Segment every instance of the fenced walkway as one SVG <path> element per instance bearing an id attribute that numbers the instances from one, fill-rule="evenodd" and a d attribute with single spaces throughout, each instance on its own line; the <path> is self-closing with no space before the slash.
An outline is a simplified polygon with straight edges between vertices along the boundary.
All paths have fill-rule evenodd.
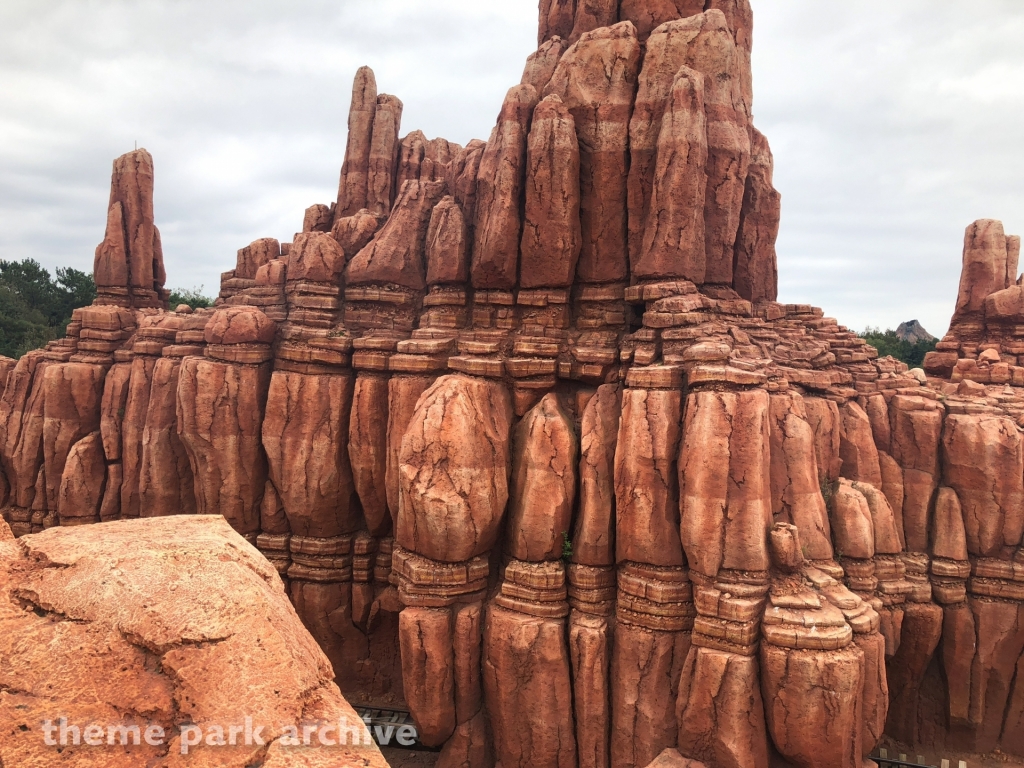
<path id="1" fill-rule="evenodd" d="M 927 762 L 923 756 L 916 756 L 916 762 L 910 761 L 907 754 L 901 754 L 897 757 L 890 757 L 885 749 L 880 749 L 878 755 L 871 758 L 882 768 L 953 768 L 953 762 L 947 759 L 941 759 L 939 767 Z M 968 768 L 966 761 L 957 761 L 956 768 Z"/>

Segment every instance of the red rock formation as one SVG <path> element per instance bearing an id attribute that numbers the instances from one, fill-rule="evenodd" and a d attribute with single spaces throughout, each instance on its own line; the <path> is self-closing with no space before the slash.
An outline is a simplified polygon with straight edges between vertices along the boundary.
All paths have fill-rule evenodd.
<path id="1" fill-rule="evenodd" d="M 704 282 L 707 264 L 705 242 L 705 195 L 708 182 L 707 169 L 708 153 L 704 98 L 705 87 L 703 75 L 684 66 L 677 73 L 672 86 L 670 100 L 663 119 L 657 145 L 657 158 L 650 201 L 651 214 L 648 218 L 639 256 L 632 265 L 634 277 L 641 279 L 664 278 L 683 278 L 698 283 Z"/>
<path id="2" fill-rule="evenodd" d="M 270 478 L 282 500 L 292 533 L 297 536 L 329 538 L 356 532 L 363 522 L 355 504 L 352 473 L 345 441 L 349 433 L 349 421 L 353 396 L 353 380 L 350 375 L 314 376 L 278 371 L 271 378 L 262 430 L 262 442 L 269 464 Z"/>
<path id="3" fill-rule="evenodd" d="M 11 662 L 0 670 L 5 696 L 0 708 L 0 758 L 5 765 L 40 766 L 62 761 L 120 768 L 177 758 L 199 765 L 243 766 L 257 760 L 269 767 L 350 765 L 387 766 L 378 749 L 363 734 L 358 716 L 340 694 L 328 659 L 301 625 L 273 568 L 221 520 L 218 516 L 126 521 L 49 531 L 14 544 L 0 541 L 0 610 L 5 630 L 0 637 L 0 654 Z M 338 725 L 340 719 L 360 728 L 360 743 L 327 748 L 314 739 L 310 748 L 286 748 L 286 724 Z M 106 724 L 121 725 L 145 734 L 148 726 L 160 727 L 165 735 L 161 746 L 127 735 L 108 742 Z M 56 710 L 69 724 L 68 744 L 47 746 L 40 723 L 54 720 Z M 201 744 L 181 744 L 181 717 L 213 737 Z M 103 735 L 94 747 L 86 742 L 88 724 L 100 724 Z M 261 735 L 262 746 L 252 737 L 244 744 L 245 716 L 251 718 L 249 733 Z M 236 725 L 236 746 L 228 746 L 227 729 Z M 216 728 L 226 737 L 217 747 Z"/>
<path id="4" fill-rule="evenodd" d="M 540 45 L 537 51 L 528 57 L 520 84 L 533 86 L 540 94 L 550 81 L 562 56 L 568 48 L 568 41 L 561 36 L 555 36 Z"/>
<path id="5" fill-rule="evenodd" d="M 627 276 L 626 251 L 626 181 L 628 170 L 628 128 L 640 65 L 640 47 L 634 26 L 627 22 L 585 33 L 564 55 L 542 96 L 557 94 L 573 116 L 580 145 L 580 179 L 582 247 L 577 274 L 581 282 L 608 283 L 624 280 Z"/>
<path id="6" fill-rule="evenodd" d="M 627 389 L 622 395 L 622 410 L 615 459 L 616 517 L 616 560 L 620 563 L 629 561 L 669 567 L 685 565 L 684 556 L 677 535 L 679 524 L 678 479 L 676 469 L 680 441 L 681 393 L 674 391 Z"/>
<path id="7" fill-rule="evenodd" d="M 346 281 L 349 286 L 370 283 L 388 283 L 416 290 L 425 289 L 425 250 L 427 234 L 432 212 L 441 197 L 444 182 L 422 182 L 413 179 L 403 185 L 392 215 L 374 239 L 349 262 L 346 272 Z"/>
<path id="8" fill-rule="evenodd" d="M 388 378 L 379 375 L 357 376 L 353 395 L 348 440 L 348 452 L 355 490 L 358 494 L 365 522 L 370 533 L 375 536 L 385 535 L 391 528 L 392 520 L 389 514 L 385 488 L 387 460 L 388 392 Z"/>
<path id="9" fill-rule="evenodd" d="M 1007 241 L 1001 222 L 993 220 L 980 220 L 971 225 L 966 232 L 965 238 L 962 275 L 954 319 L 983 311 L 985 299 L 990 295 L 1006 287 L 1007 263 Z"/>
<path id="10" fill-rule="evenodd" d="M 473 286 L 478 289 L 509 290 L 516 284 L 522 215 L 520 208 L 526 162 L 527 139 L 532 115 L 537 102 L 537 92 L 531 85 L 519 85 L 509 90 L 498 118 L 498 123 L 481 157 L 476 187 L 476 222 L 471 274 Z"/>
<path id="11" fill-rule="evenodd" d="M 991 221 L 969 230 L 958 316 L 922 373 L 885 358 L 814 306 L 776 304 L 776 246 L 780 209 L 768 143 L 751 123 L 751 12 L 746 0 L 624 2 L 544 0 L 539 47 L 507 99 L 490 142 L 460 146 L 413 131 L 399 142 L 401 102 L 377 92 L 369 69 L 358 73 L 337 205 L 312 205 L 293 244 L 262 238 L 239 250 L 234 269 L 223 274 L 216 310 L 160 312 L 162 277 L 144 155 L 118 160 L 105 240 L 97 253 L 98 304 L 75 310 L 65 336 L 17 362 L 0 359 L 0 511 L 15 535 L 109 519 L 196 511 L 222 515 L 267 557 L 344 689 L 364 700 L 409 709 L 424 743 L 440 748 L 439 766 L 767 766 L 770 754 L 791 765 L 861 767 L 882 736 L 981 750 L 1020 751 L 1024 711 L 1021 547 L 1024 530 L 1024 292 L 1015 282 L 1020 243 Z M 136 259 L 149 259 L 153 274 L 136 286 Z"/>
<path id="12" fill-rule="evenodd" d="M 96 250 L 94 272 L 100 303 L 139 307 L 166 307 L 166 295 L 163 291 L 165 276 L 160 236 L 154 222 L 153 205 L 153 157 L 143 148 L 119 157 L 114 162 L 105 239 Z"/>
<path id="13" fill-rule="evenodd" d="M 705 10 L 703 0 L 621 0 L 619 14 L 619 21 L 630 21 L 636 26 L 640 40 L 644 43 L 657 28 L 666 22 L 672 21 L 700 14 Z"/>
<path id="14" fill-rule="evenodd" d="M 577 0 L 542 0 L 540 4 L 538 44 L 540 46 L 553 37 L 557 36 L 567 39 L 572 32 L 575 19 Z"/>
<path id="15" fill-rule="evenodd" d="M 404 106 L 398 98 L 387 94 L 381 94 L 377 98 L 368 157 L 366 206 L 374 215 L 386 215 L 390 213 L 396 191 L 395 186 L 399 149 L 399 134 L 402 114 Z"/>
<path id="16" fill-rule="evenodd" d="M 615 564 L 615 507 L 614 462 L 621 405 L 618 387 L 607 385 L 600 388 L 590 400 L 582 416 L 581 443 L 579 509 L 576 525 L 572 537 L 574 562 L 588 566 L 611 566 Z"/>
<path id="17" fill-rule="evenodd" d="M 360 210 L 368 207 L 369 202 L 368 191 L 369 170 L 374 124 L 377 106 L 377 87 L 373 71 L 365 66 L 357 70 L 353 86 L 348 122 L 348 137 L 344 163 L 342 167 L 337 204 L 337 214 L 339 218 L 351 216 Z"/>
<path id="18" fill-rule="evenodd" d="M 469 249 L 471 245 L 466 218 L 462 209 L 451 195 L 445 197 L 433 208 L 426 236 L 426 281 L 428 285 L 451 284 L 465 284 L 468 280 Z"/>
<path id="19" fill-rule="evenodd" d="M 595 30 L 611 27 L 618 19 L 618 8 L 619 0 L 576 0 L 575 15 L 573 27 L 569 37 L 569 42 L 575 42 L 580 39 L 582 35 Z"/>
<path id="20" fill-rule="evenodd" d="M 536 108 L 528 143 L 526 171 L 526 198 L 520 268 L 520 284 L 523 288 L 568 287 L 572 285 L 581 245 L 579 210 L 579 150 L 573 118 L 557 96 L 552 95 L 544 99 Z"/>
<path id="21" fill-rule="evenodd" d="M 563 537 L 569 533 L 576 493 L 578 452 L 573 425 L 563 412 L 556 395 L 550 393 L 522 419 L 515 430 L 510 500 L 510 554 L 518 560 L 537 562 L 560 559 L 562 552 Z"/>
<path id="22" fill-rule="evenodd" d="M 440 379 L 421 397 L 402 443 L 400 473 L 401 500 L 396 527 L 396 539 L 401 546 L 437 561 L 453 563 L 469 560 L 489 551 L 496 541 L 508 494 L 508 474 L 510 461 L 508 441 L 512 417 L 509 396 L 501 386 L 486 380 L 457 376 L 447 376 Z"/>
<path id="23" fill-rule="evenodd" d="M 751 158 L 744 195 L 738 234 L 736 240 L 734 286 L 739 295 L 750 301 L 775 301 L 778 293 L 778 274 L 775 244 L 779 232 L 781 216 L 781 196 L 773 187 L 774 161 L 766 137 L 753 128 Z"/>

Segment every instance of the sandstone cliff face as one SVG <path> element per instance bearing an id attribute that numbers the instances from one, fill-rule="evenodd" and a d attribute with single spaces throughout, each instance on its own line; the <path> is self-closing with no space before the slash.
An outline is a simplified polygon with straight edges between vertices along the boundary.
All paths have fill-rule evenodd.
<path id="1" fill-rule="evenodd" d="M 1024 752 L 1020 564 L 1024 521 L 1024 294 L 1016 279 L 1020 244 L 994 220 L 968 230 L 954 325 L 920 373 L 878 353 L 816 307 L 777 304 L 776 244 L 781 208 L 768 141 L 752 124 L 751 9 L 747 0 L 543 0 L 538 47 L 506 98 L 489 141 L 460 146 L 401 127 L 402 103 L 378 90 L 370 69 L 357 72 L 337 203 L 310 206 L 293 243 L 263 237 L 240 249 L 212 310 L 165 312 L 159 239 L 152 215 L 152 160 L 142 149 L 116 161 L 105 237 L 96 254 L 97 303 L 76 311 L 66 337 L 17 361 L 0 360 L 0 538 L 43 532 L 66 548 L 123 546 L 134 526 L 209 526 L 192 513 L 219 515 L 266 557 L 257 568 L 265 585 L 278 580 L 348 694 L 409 711 L 441 766 L 766 766 L 774 755 L 795 766 L 862 766 L 883 735 L 961 749 Z M 131 661 L 159 712 L 176 684 Z M 216 575 L 251 549 L 210 544 Z M 18 553 L 13 570 L 25 583 L 53 569 Z M 182 575 L 154 571 L 135 586 L 159 591 Z M 12 615 L 18 637 L 44 638 L 42 627 Z M 123 518 L 107 544 L 87 524 Z M 254 594 L 276 622 L 285 608 Z"/>

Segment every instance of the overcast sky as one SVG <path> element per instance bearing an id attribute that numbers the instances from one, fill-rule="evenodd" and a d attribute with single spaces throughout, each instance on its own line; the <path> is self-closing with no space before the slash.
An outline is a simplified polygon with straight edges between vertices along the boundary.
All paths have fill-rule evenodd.
<path id="1" fill-rule="evenodd" d="M 334 199 L 346 140 L 346 120 L 353 73 L 360 64 L 373 66 L 380 89 L 404 100 L 403 134 L 415 129 L 461 143 L 488 136 L 507 88 L 518 82 L 526 56 L 536 47 L 537 0 L 292 0 L 283 3 L 260 0 L 4 0 L 0 5 L 0 257 L 91 270 L 94 247 L 102 239 L 112 159 L 138 145 L 152 151 L 156 166 L 156 218 L 162 230 L 169 287 L 201 287 L 212 296 L 238 248 L 263 235 L 290 241 L 308 205 Z M 1024 233 L 1024 8 L 1020 0 L 844 0 L 753 0 L 756 19 L 754 57 L 756 123 L 772 142 L 784 208 L 779 253 L 781 301 L 814 303 L 852 328 L 891 327 L 915 317 L 937 336 L 945 330 L 955 302 L 964 228 L 976 218 L 1001 218 L 1011 233 Z"/>

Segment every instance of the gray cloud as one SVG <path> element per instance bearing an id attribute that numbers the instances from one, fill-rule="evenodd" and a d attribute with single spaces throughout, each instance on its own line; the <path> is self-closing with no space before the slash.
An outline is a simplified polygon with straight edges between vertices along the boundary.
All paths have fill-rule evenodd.
<path id="1" fill-rule="evenodd" d="M 488 135 L 506 89 L 518 81 L 525 58 L 536 45 L 536 0 L 298 0 L 292 3 L 176 0 L 8 0 L 0 6 L 0 259 L 36 258 L 45 265 L 91 269 L 93 249 L 102 236 L 110 161 L 138 143 L 154 153 L 157 172 L 157 218 L 163 234 L 170 285 L 216 290 L 220 272 L 232 268 L 235 250 L 260 235 L 290 239 L 308 205 L 333 199 L 345 141 L 345 125 L 352 74 L 361 63 L 374 67 L 380 89 L 398 95 L 406 105 L 403 128 L 462 142 Z M 785 196 L 780 244 L 781 300 L 815 303 L 851 327 L 891 326 L 916 316 L 935 334 L 945 330 L 955 297 L 963 229 L 977 217 L 1002 217 L 1010 231 L 1024 232 L 1024 159 L 1019 140 L 1024 114 L 1024 8 L 1015 0 L 880 1 L 754 0 L 756 119 L 776 150 L 776 183 Z"/>

